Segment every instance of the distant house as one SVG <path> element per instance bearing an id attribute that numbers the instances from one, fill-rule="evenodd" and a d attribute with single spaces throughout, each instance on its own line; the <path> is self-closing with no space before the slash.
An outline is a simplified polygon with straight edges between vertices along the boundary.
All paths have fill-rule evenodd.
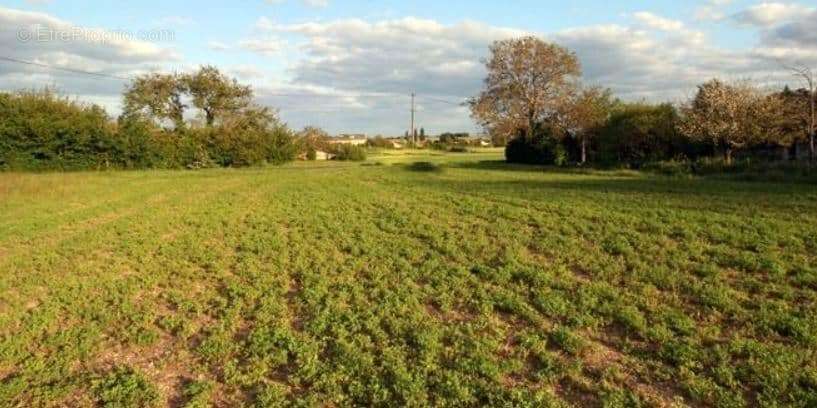
<path id="1" fill-rule="evenodd" d="M 315 151 L 315 159 L 313 160 L 320 161 L 324 161 L 331 160 L 335 157 L 332 154 L 324 151 Z M 301 153 L 298 157 L 299 160 L 305 161 L 309 160 L 308 153 L 304 152 L 305 153 Z"/>
<path id="2" fill-rule="evenodd" d="M 330 144 L 342 144 L 356 146 L 363 146 L 367 144 L 368 139 L 365 135 L 361 134 L 342 134 L 337 137 L 332 138 L 328 139 Z"/>

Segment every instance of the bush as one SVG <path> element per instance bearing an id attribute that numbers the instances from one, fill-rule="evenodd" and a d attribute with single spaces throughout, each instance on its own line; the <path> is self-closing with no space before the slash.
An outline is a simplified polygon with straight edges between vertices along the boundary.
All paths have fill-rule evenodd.
<path id="1" fill-rule="evenodd" d="M 637 168 L 651 162 L 670 160 L 680 156 L 695 158 L 712 152 L 712 148 L 700 143 L 694 143 L 682 135 L 676 130 L 679 117 L 675 108 L 670 104 L 654 105 L 639 103 L 621 105 L 613 112 L 606 125 L 600 129 L 597 141 L 599 161 L 603 164 L 622 164 Z"/>
<path id="2" fill-rule="evenodd" d="M 0 169 L 15 170 L 72 170 L 114 168 L 200 168 L 218 166 L 249 166 L 267 163 L 277 164 L 293 160 L 297 152 L 293 136 L 272 111 L 266 108 L 248 107 L 227 117 L 215 126 L 195 129 L 160 130 L 154 121 L 138 113 L 126 115 L 113 122 L 101 107 L 77 103 L 58 96 L 48 90 L 0 95 Z"/>
<path id="3" fill-rule="evenodd" d="M 562 144 L 549 135 L 541 135 L 534 138 L 518 137 L 510 140 L 507 145 L 505 153 L 507 162 L 512 163 L 544 165 L 563 165 L 567 163 L 568 159 L 567 152 Z"/>
<path id="4" fill-rule="evenodd" d="M 216 164 L 225 167 L 234 167 L 251 166 L 268 163 L 277 164 L 293 160 L 297 152 L 297 147 L 293 138 L 289 131 L 272 112 L 265 108 L 251 108 L 229 118 L 217 127 L 200 129 L 195 133 L 199 142 L 207 147 L 207 151 Z"/>
<path id="5" fill-rule="evenodd" d="M 339 144 L 334 146 L 331 153 L 334 154 L 334 159 L 341 161 L 365 161 L 367 157 L 366 151 L 365 147 L 349 145 Z"/>
<path id="6" fill-rule="evenodd" d="M 58 96 L 48 89 L 41 91 L 22 92 L 15 94 L 0 94 L 0 168 L 20 170 L 75 169 L 111 167 L 118 165 L 117 149 L 115 147 L 115 129 L 104 110 L 99 106 L 81 104 Z"/>

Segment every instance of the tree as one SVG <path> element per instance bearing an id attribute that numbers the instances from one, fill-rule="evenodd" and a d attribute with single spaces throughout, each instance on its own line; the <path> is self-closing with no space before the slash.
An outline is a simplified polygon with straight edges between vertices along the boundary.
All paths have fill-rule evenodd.
<path id="1" fill-rule="evenodd" d="M 809 67 L 790 67 L 789 69 L 798 77 L 803 81 L 806 86 L 803 93 L 805 101 L 800 117 L 805 116 L 805 123 L 807 127 L 810 160 L 813 161 L 817 160 L 817 152 L 815 152 L 815 134 L 817 130 L 817 79 L 814 72 Z"/>
<path id="2" fill-rule="evenodd" d="M 216 126 L 199 129 L 207 137 L 206 145 L 217 162 L 223 166 L 246 166 L 264 163 L 272 163 L 277 164 L 292 160 L 297 153 L 297 146 L 291 133 L 287 127 L 279 118 L 276 111 L 267 107 L 251 104 L 239 111 L 226 113 Z"/>
<path id="3" fill-rule="evenodd" d="M 419 140 L 421 141 L 425 141 L 426 139 L 426 135 L 425 130 L 422 126 L 420 129 L 419 136 Z"/>
<path id="4" fill-rule="evenodd" d="M 637 167 L 649 162 L 668 160 L 680 156 L 695 158 L 710 151 L 703 149 L 701 143 L 693 144 L 686 138 L 678 134 L 678 125 L 679 118 L 677 109 L 669 103 L 655 105 L 644 102 L 616 104 L 610 116 L 597 136 L 598 154 L 599 159 L 606 164 L 623 163 Z"/>
<path id="5" fill-rule="evenodd" d="M 185 88 L 189 93 L 192 99 L 192 104 L 203 112 L 207 126 L 213 126 L 217 120 L 224 116 L 238 112 L 250 106 L 253 99 L 252 87 L 239 84 L 235 79 L 231 79 L 212 66 L 203 66 L 196 73 L 185 75 L 181 78 Z"/>
<path id="6" fill-rule="evenodd" d="M 329 151 L 329 140 L 330 136 L 327 132 L 320 128 L 312 126 L 307 126 L 297 134 L 297 138 L 300 150 L 307 153 L 319 151 Z"/>
<path id="7" fill-rule="evenodd" d="M 179 76 L 175 74 L 164 74 L 154 73 L 138 77 L 129 84 L 124 93 L 124 116 L 143 115 L 151 118 L 160 123 L 167 121 L 171 122 L 177 130 L 185 128 L 184 113 L 187 106 L 183 104 L 182 99 L 186 91 L 185 87 Z"/>
<path id="8" fill-rule="evenodd" d="M 561 109 L 559 122 L 567 134 L 575 138 L 580 148 L 580 162 L 584 165 L 587 161 L 587 153 L 588 145 L 594 136 L 607 121 L 615 101 L 610 90 L 597 87 L 591 87 L 579 90 L 571 95 Z"/>
<path id="9" fill-rule="evenodd" d="M 778 98 L 764 94 L 746 81 L 729 84 L 715 79 L 699 86 L 697 95 L 683 107 L 682 112 L 684 117 L 681 123 L 681 131 L 693 140 L 704 140 L 712 142 L 723 151 L 724 159 L 727 164 L 731 164 L 734 150 L 746 147 L 751 144 L 773 139 L 773 133 L 776 132 L 777 115 L 779 111 Z"/>
<path id="10" fill-rule="evenodd" d="M 491 57 L 486 63 L 488 75 L 485 81 L 485 87 L 478 97 L 470 101 L 472 116 L 492 134 L 497 132 L 515 136 L 519 134 L 532 137 L 538 125 L 551 119 L 561 105 L 575 87 L 575 79 L 581 74 L 580 63 L 574 53 L 558 45 L 547 43 L 535 37 L 526 37 L 495 42 L 490 49 Z"/>

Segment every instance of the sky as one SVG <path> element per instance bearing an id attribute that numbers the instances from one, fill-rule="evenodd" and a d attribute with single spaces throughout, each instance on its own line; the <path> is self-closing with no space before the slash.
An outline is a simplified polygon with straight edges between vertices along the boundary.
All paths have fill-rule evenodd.
<path id="1" fill-rule="evenodd" d="M 584 83 L 611 88 L 620 99 L 679 102 L 692 95 L 697 84 L 716 77 L 729 80 L 748 79 L 771 86 L 801 86 L 784 68 L 791 65 L 817 67 L 817 1 L 769 2 L 738 0 L 668 1 L 504 1 L 433 1 L 249 0 L 230 2 L 211 0 L 188 1 L 0 0 L 0 91 L 51 87 L 70 97 L 104 106 L 113 117 L 121 111 L 121 93 L 129 78 L 151 72 L 188 72 L 208 63 L 254 88 L 259 103 L 279 109 L 282 119 L 292 127 L 319 126 L 332 133 L 402 135 L 410 125 L 410 94 L 417 93 L 417 125 L 430 134 L 452 131 L 479 132 L 462 102 L 479 93 L 485 73 L 483 62 L 493 41 L 531 34 L 574 50 L 582 62 Z M 70 71 L 93 72 L 97 76 Z"/>

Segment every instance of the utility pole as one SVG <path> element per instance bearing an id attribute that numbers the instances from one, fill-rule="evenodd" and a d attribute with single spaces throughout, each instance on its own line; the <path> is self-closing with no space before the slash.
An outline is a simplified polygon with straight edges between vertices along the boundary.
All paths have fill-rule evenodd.
<path id="1" fill-rule="evenodd" d="M 416 147 L 416 142 L 415 121 L 415 111 L 416 113 L 415 104 L 415 96 L 416 96 L 414 92 L 412 92 L 411 97 L 411 129 L 410 127 L 411 137 L 413 147 Z"/>

